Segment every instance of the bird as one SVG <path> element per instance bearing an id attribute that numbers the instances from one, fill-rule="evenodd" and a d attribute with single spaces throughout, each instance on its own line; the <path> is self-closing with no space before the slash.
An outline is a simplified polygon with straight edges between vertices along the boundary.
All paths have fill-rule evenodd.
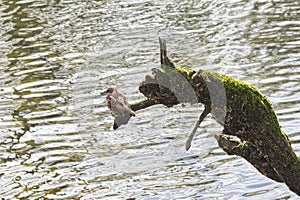
<path id="1" fill-rule="evenodd" d="M 106 99 L 107 103 L 107 107 L 109 108 L 114 119 L 113 129 L 115 130 L 120 126 L 124 124 L 127 124 L 129 120 L 132 116 L 136 116 L 135 112 L 131 109 L 129 104 L 125 96 L 120 92 L 118 92 L 116 88 L 112 88 L 110 87 L 103 93 L 106 94 L 107 94 Z"/>

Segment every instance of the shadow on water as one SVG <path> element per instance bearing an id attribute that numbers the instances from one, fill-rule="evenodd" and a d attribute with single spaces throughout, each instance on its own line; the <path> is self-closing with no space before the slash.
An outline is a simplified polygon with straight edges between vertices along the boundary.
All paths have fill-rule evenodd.
<path id="1" fill-rule="evenodd" d="M 299 72 L 300 27 L 298 23 L 300 4 L 294 1 L 208 1 L 173 1 L 169 2 L 149 1 L 134 2 L 130 1 L 29 1 L 0 1 L 0 197 L 8 199 L 42 199 L 127 199 L 171 199 L 232 199 L 249 197 L 271 199 L 279 198 L 294 199 L 298 198 L 285 187 L 262 176 L 248 163 L 240 158 L 228 156 L 218 148 L 213 135 L 221 132 L 222 128 L 208 118 L 201 125 L 191 151 L 185 153 L 184 144 L 187 135 L 203 107 L 199 105 L 188 105 L 169 108 L 158 105 L 140 112 L 126 125 L 115 131 L 111 130 L 112 118 L 105 104 L 105 99 L 99 92 L 111 86 L 116 86 L 129 97 L 130 102 L 144 98 L 137 91 L 139 83 L 158 63 L 158 36 L 166 38 L 171 55 L 176 60 L 185 60 L 195 65 L 195 69 L 203 68 L 221 72 L 255 85 L 272 101 L 281 124 L 289 136 L 298 155 L 300 151 L 299 110 L 300 77 Z"/>

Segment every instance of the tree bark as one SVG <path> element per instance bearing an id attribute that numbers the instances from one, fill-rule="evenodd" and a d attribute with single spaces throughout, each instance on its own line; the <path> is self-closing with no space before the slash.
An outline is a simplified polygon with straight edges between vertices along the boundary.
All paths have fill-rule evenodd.
<path id="1" fill-rule="evenodd" d="M 152 75 L 147 75 L 142 83 L 139 87 L 140 92 L 146 96 L 147 100 L 137 103 L 131 105 L 131 108 L 136 111 L 157 104 L 163 104 L 169 107 L 183 102 L 196 103 L 201 103 L 210 109 L 213 118 L 224 127 L 223 133 L 216 138 L 220 147 L 230 155 L 237 155 L 243 157 L 264 175 L 276 181 L 285 183 L 290 189 L 298 195 L 300 195 L 300 162 L 291 146 L 290 142 L 286 134 L 281 129 L 271 104 L 267 98 L 257 90 L 254 86 L 221 74 L 202 70 L 198 72 L 188 69 L 179 67 L 175 67 L 174 63 L 167 57 L 166 45 L 164 41 L 160 39 L 161 53 L 161 68 L 153 69 Z M 236 136 L 240 140 L 234 140 L 231 136 Z"/>

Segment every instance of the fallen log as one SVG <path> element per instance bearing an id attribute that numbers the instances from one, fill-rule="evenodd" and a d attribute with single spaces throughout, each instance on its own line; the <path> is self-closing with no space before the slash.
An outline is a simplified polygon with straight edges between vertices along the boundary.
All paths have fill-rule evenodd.
<path id="1" fill-rule="evenodd" d="M 237 155 L 243 157 L 248 161 L 260 172 L 264 175 L 278 182 L 283 182 L 288 186 L 290 190 L 300 195 L 300 162 L 291 146 L 290 142 L 287 136 L 280 126 L 276 115 L 269 100 L 253 86 L 225 75 L 204 70 L 196 71 L 191 69 L 176 67 L 174 63 L 168 58 L 165 41 L 160 40 L 161 67 L 153 69 L 151 75 L 147 75 L 139 87 L 139 90 L 147 99 L 131 105 L 131 108 L 135 111 L 157 104 L 162 104 L 168 107 L 181 103 L 200 103 L 204 104 L 205 108 L 187 141 L 186 146 L 187 150 L 190 148 L 192 139 L 198 127 L 203 119 L 210 113 L 214 119 L 224 127 L 222 134 L 216 136 L 219 146 L 230 155 Z"/>

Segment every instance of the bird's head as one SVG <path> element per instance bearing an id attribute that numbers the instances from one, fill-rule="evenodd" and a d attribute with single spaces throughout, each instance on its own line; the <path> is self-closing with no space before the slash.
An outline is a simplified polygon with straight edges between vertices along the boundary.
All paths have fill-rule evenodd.
<path id="1" fill-rule="evenodd" d="M 111 108 L 111 106 L 115 106 L 117 102 L 116 100 L 111 93 L 108 93 L 106 97 L 107 103 L 109 108 Z"/>
<path id="2" fill-rule="evenodd" d="M 108 94 L 112 94 L 115 90 L 116 89 L 109 87 L 111 88 L 109 88 L 106 90 L 100 93 L 103 95 Z"/>

